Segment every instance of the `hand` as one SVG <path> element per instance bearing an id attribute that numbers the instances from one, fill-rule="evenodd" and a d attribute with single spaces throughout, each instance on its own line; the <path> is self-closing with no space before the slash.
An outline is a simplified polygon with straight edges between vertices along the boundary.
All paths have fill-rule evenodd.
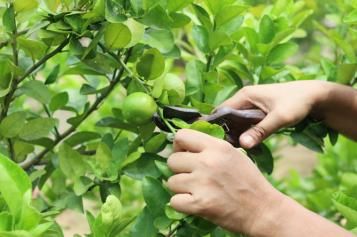
<path id="1" fill-rule="evenodd" d="M 327 96 L 326 82 L 318 81 L 296 81 L 298 82 L 293 82 L 278 84 L 251 86 L 245 87 L 242 89 L 235 95 L 219 107 L 226 106 L 236 109 L 245 109 L 258 108 L 264 111 L 267 115 L 265 119 L 261 122 L 244 133 L 240 137 L 240 145 L 245 148 L 249 149 L 260 143 L 266 138 L 275 132 L 282 128 L 296 124 L 313 112 L 320 102 L 325 100 Z"/>
<path id="2" fill-rule="evenodd" d="M 175 137 L 174 144 L 174 149 L 175 153 L 170 156 L 168 160 L 168 165 L 172 171 L 177 174 L 169 179 L 167 184 L 170 190 L 177 194 L 170 199 L 172 207 L 187 214 L 198 215 L 211 221 L 221 226 L 226 229 L 236 232 L 241 232 L 253 235 L 257 226 L 263 226 L 259 223 L 268 223 L 269 229 L 273 229 L 276 218 L 273 218 L 273 214 L 278 210 L 281 203 L 282 195 L 275 190 L 267 181 L 254 164 L 244 153 L 222 140 L 217 139 L 205 134 L 191 130 L 184 129 L 179 131 Z"/>
<path id="3" fill-rule="evenodd" d="M 288 197 L 275 190 L 246 155 L 226 142 L 196 131 L 184 129 L 177 133 L 174 142 L 174 153 L 169 157 L 168 165 L 176 175 L 172 176 L 167 183 L 170 190 L 177 194 L 171 198 L 171 206 L 177 210 L 188 214 L 200 216 L 232 232 L 240 232 L 255 237 L 279 237 L 283 236 L 296 237 L 306 236 L 313 237 L 333 237 L 337 236 L 344 237 L 352 237 L 353 235 L 335 224 L 306 209 Z"/>

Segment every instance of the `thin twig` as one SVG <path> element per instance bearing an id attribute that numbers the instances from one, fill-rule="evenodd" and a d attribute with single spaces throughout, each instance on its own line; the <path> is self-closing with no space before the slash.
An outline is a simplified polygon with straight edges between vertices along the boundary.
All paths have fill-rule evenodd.
<path id="1" fill-rule="evenodd" d="M 6 47 L 10 42 L 11 44 L 12 39 L 8 39 L 10 40 L 6 40 L 2 42 L 0 42 L 0 49 L 3 49 L 1 48 Z M 27 33 L 29 31 L 27 30 L 22 30 L 24 31 L 17 32 L 17 34 L 15 36 L 16 38 Z"/>
<path id="2" fill-rule="evenodd" d="M 120 81 L 125 71 L 124 67 L 122 67 L 119 72 L 118 75 L 115 80 L 112 81 L 105 92 L 99 96 L 96 100 L 92 105 L 85 113 L 81 118 L 79 122 L 72 126 L 57 138 L 56 138 L 51 146 L 45 149 L 37 155 L 31 159 L 26 160 L 19 165 L 24 169 L 27 169 L 39 163 L 44 156 L 51 151 L 66 138 L 74 132 L 82 122 L 86 120 L 91 114 L 99 108 L 101 103 L 109 96 L 116 86 Z M 124 60 L 125 63 L 127 63 L 131 54 L 131 49 L 129 49 L 126 56 Z"/>
<path id="3" fill-rule="evenodd" d="M 34 64 L 26 71 L 24 75 L 17 79 L 13 79 L 11 84 L 9 93 L 5 96 L 4 100 L 3 107 L 0 118 L 0 122 L 1 121 L 6 117 L 11 103 L 14 95 L 17 89 L 19 84 L 29 76 L 41 66 L 45 63 L 51 58 L 63 50 L 64 47 L 66 47 L 70 40 L 70 37 L 69 37 L 61 43 L 58 47 L 48 54 L 46 55 L 40 60 Z"/>

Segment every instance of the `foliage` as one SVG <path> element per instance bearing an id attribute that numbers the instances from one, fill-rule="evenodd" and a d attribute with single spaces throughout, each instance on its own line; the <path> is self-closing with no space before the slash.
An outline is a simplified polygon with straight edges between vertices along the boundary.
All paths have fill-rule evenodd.
<path id="1" fill-rule="evenodd" d="M 56 215 L 67 209 L 74 209 L 86 214 L 91 230 L 90 236 L 131 236 L 135 237 L 174 236 L 239 236 L 227 232 L 201 219 L 176 212 L 167 204 L 171 195 L 166 188 L 165 181 L 171 174 L 165 162 L 172 135 L 157 131 L 153 122 L 146 120 L 138 125 L 126 120 L 122 108 L 127 95 L 140 92 L 152 97 L 160 109 L 167 104 L 195 107 L 203 113 L 210 113 L 215 107 L 246 85 L 309 79 L 323 79 L 353 85 L 357 66 L 356 57 L 356 1 L 308 0 L 303 1 L 283 0 L 271 1 L 249 0 L 162 0 L 158 1 L 148 0 L 0 0 L 0 14 L 2 18 L 0 30 L 0 100 L 1 104 L 0 125 L 0 152 L 10 159 L 0 156 L 0 236 L 63 236 L 62 229 L 53 221 Z M 335 213 L 341 213 L 348 221 L 346 228 L 356 227 L 356 195 L 342 185 L 341 192 L 331 197 L 331 192 L 322 193 L 319 197 L 297 197 L 309 207 L 337 221 Z M 319 122 L 307 120 L 295 127 L 281 132 L 292 136 L 293 140 L 319 152 L 324 152 L 324 137 L 329 136 L 332 143 L 336 143 L 337 135 Z M 322 177 L 312 177 L 313 182 L 321 181 L 333 189 L 342 181 L 352 186 L 356 170 L 345 170 L 330 159 L 332 150 L 337 148 L 328 148 L 317 174 Z M 262 170 L 270 173 L 273 168 L 273 158 L 267 145 L 262 145 L 258 150 L 247 151 Z M 224 136 L 222 127 L 201 122 L 189 125 L 177 120 L 163 120 L 182 128 L 187 126 L 220 138 Z M 83 206 L 83 198 L 103 202 L 98 213 L 89 213 Z M 289 183 L 285 191 L 294 195 L 302 190 L 299 186 L 297 193 Z M 344 162 L 341 149 L 338 154 L 340 162 Z M 177 78 L 185 77 L 184 87 Z M 347 149 L 352 152 L 354 148 L 351 144 Z M 339 167 L 344 173 L 340 176 Z"/>

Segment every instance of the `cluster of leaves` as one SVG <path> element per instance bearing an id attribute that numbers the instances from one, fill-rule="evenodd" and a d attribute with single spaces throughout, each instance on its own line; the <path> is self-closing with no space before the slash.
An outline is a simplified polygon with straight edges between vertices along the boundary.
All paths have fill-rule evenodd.
<path id="1" fill-rule="evenodd" d="M 356 167 L 357 169 L 356 156 L 356 147 L 355 142 L 349 140 L 341 137 L 335 146 L 328 145 L 324 154 L 319 155 L 319 162 L 312 175 L 305 177 L 300 176 L 297 172 L 293 172 L 282 182 L 277 182 L 276 186 L 289 195 L 297 200 L 311 210 L 342 225 L 356 233 L 357 221 L 356 223 L 357 203 L 357 195 L 356 191 L 357 183 Z"/>
<path id="2" fill-rule="evenodd" d="M 157 236 L 239 236 L 227 232 L 201 219 L 177 213 L 167 204 L 171 195 L 164 183 L 171 174 L 166 164 L 165 154 L 170 150 L 170 135 L 159 131 L 151 121 L 138 125 L 126 120 L 123 111 L 123 102 L 127 96 L 141 91 L 153 97 L 160 108 L 165 105 L 177 105 L 194 107 L 206 114 L 247 84 L 254 84 L 309 79 L 319 76 L 329 80 L 339 77 L 338 82 L 353 83 L 355 68 L 355 33 L 350 28 L 326 29 L 324 22 L 317 17 L 313 29 L 303 29 L 302 24 L 314 11 L 310 1 L 279 0 L 270 5 L 257 1 L 229 0 L 174 0 L 60 0 L 0 0 L 0 70 L 1 74 L 0 87 L 0 152 L 11 159 L 0 158 L 0 170 L 0 188 L 0 236 L 63 236 L 62 231 L 54 220 L 54 216 L 68 208 L 86 213 L 93 237 L 112 236 L 152 237 Z M 336 44 L 336 63 L 326 59 L 321 61 L 322 69 L 287 65 L 286 60 L 298 53 L 298 41 L 317 29 Z M 295 141 L 322 152 L 323 137 L 329 135 L 333 142 L 336 136 L 318 123 L 307 122 L 289 131 Z M 263 171 L 272 172 L 273 159 L 267 146 L 263 145 L 259 149 L 249 153 Z M 202 122 L 188 125 L 176 120 L 177 127 L 187 126 L 223 139 L 224 133 L 221 127 Z M 102 201 L 103 207 L 94 216 L 83 207 L 83 198 Z M 343 24 L 355 24 L 355 2 L 343 5 L 348 13 Z M 185 74 L 185 83 L 179 78 Z M 36 190 L 32 199 L 31 190 Z M 321 1 L 311 1 L 317 5 Z"/>

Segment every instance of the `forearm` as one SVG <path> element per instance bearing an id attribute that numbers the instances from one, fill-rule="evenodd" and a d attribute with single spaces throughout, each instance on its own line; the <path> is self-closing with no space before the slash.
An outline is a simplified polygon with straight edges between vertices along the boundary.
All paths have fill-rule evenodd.
<path id="1" fill-rule="evenodd" d="M 283 236 L 288 237 L 302 237 L 300 236 L 319 237 L 323 236 L 326 237 L 353 237 L 354 235 L 341 227 L 308 210 L 290 198 L 282 194 L 282 198 L 277 200 L 276 206 L 271 206 L 272 209 L 262 212 L 261 221 L 257 220 L 256 224 L 252 230 L 251 235 L 253 237 L 279 237 Z M 269 213 L 265 212 L 269 210 Z"/>
<path id="2" fill-rule="evenodd" d="M 339 85 L 333 83 L 323 82 L 322 85 L 322 90 L 324 91 L 321 95 L 320 99 L 316 103 L 316 107 L 314 112 L 318 118 L 322 119 L 326 124 L 326 125 L 347 136 L 352 139 L 357 140 L 357 91 L 351 87 Z"/>

